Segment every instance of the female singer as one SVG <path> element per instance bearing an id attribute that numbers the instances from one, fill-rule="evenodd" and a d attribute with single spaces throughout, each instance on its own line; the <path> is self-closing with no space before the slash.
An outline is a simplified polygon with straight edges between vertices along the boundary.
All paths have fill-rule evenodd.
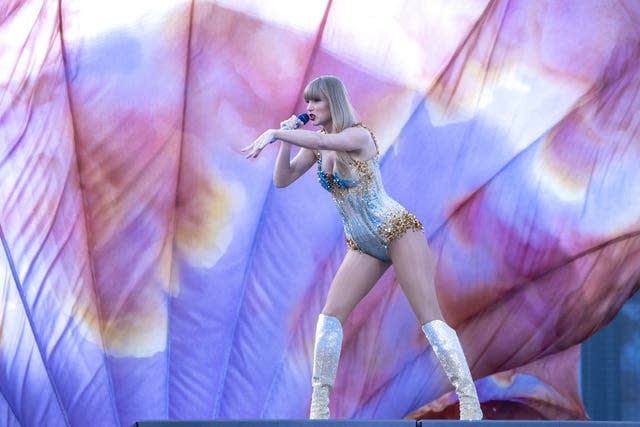
<path id="1" fill-rule="evenodd" d="M 303 91 L 310 123 L 321 128 L 320 132 L 296 129 L 300 124 L 296 115 L 283 122 L 285 129 L 269 129 L 243 150 L 249 159 L 257 157 L 265 146 L 276 140 L 281 140 L 273 175 L 276 187 L 286 187 L 316 164 L 320 185 L 331 194 L 343 221 L 348 250 L 330 286 L 326 302 L 317 321 L 314 352 L 310 419 L 329 418 L 329 396 L 335 381 L 343 337 L 342 326 L 354 308 L 372 288 L 384 272 L 393 264 L 397 279 L 415 314 L 429 343 L 458 395 L 460 404 L 460 420 L 481 420 L 482 414 L 474 383 L 456 332 L 444 322 L 436 295 L 433 262 L 421 221 L 385 193 L 379 168 L 379 150 L 374 133 L 356 120 L 347 92 L 341 80 L 333 76 L 322 76 L 311 81 Z M 291 160 L 291 145 L 302 147 L 297 155 Z"/>

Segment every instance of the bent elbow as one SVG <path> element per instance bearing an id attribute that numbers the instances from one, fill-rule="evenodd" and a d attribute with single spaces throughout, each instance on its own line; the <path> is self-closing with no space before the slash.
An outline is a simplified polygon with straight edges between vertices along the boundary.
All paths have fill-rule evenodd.
<path id="1" fill-rule="evenodd" d="M 278 188 L 283 188 L 287 187 L 290 183 L 280 178 L 278 178 L 274 177 L 273 180 L 274 186 Z"/>

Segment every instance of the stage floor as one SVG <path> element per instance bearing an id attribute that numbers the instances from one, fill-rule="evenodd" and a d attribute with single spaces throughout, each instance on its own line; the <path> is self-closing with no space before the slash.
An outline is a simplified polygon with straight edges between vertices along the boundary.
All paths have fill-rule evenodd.
<path id="1" fill-rule="evenodd" d="M 208 421 L 192 420 L 194 421 L 140 421 L 132 425 L 132 427 L 252 427 L 311 427 L 315 426 L 322 427 L 453 427 L 457 425 L 464 425 L 468 426 L 477 425 L 483 427 L 640 427 L 640 422 L 626 421 L 559 421 L 549 420 L 545 421 L 507 420 L 460 421 L 452 420 L 426 420 L 422 421 L 404 420 L 230 420 Z"/>

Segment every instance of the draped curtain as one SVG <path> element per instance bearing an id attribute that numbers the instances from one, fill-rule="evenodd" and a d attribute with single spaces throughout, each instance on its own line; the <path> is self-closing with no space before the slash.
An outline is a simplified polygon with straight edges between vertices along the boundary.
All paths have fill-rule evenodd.
<path id="1" fill-rule="evenodd" d="M 288 188 L 276 189 L 270 180 L 277 147 L 269 146 L 256 161 L 246 160 L 240 151 L 264 130 L 305 109 L 301 94 L 306 82 L 321 74 L 337 75 L 345 82 L 360 119 L 376 133 L 380 145 L 381 169 L 387 191 L 421 219 L 437 264 L 437 292 L 447 321 L 458 330 L 488 418 L 587 419 L 579 389 L 580 343 L 607 324 L 640 286 L 640 3 L 633 0 L 510 1 L 506 0 L 355 1 L 161 0 L 2 0 L 0 10 L 0 424 L 8 426 L 125 426 L 142 419 L 305 418 L 308 411 L 314 324 L 346 246 L 339 216 L 312 170 Z M 455 399 L 390 269 L 346 322 L 342 358 L 331 406 L 338 418 L 455 418 Z"/>

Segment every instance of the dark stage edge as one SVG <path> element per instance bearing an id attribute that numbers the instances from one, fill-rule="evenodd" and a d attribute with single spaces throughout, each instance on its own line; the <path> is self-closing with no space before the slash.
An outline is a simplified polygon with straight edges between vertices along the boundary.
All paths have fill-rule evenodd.
<path id="1" fill-rule="evenodd" d="M 405 420 L 237 420 L 201 421 L 197 420 L 189 421 L 138 421 L 130 427 L 248 427 L 252 426 L 261 427 L 311 427 L 315 426 L 322 427 L 453 427 L 457 425 L 488 427 L 640 427 L 640 422 L 632 421 L 560 421 L 548 420 L 544 421 L 508 420 L 459 421 L 455 420 L 425 420 L 421 421 Z"/>

